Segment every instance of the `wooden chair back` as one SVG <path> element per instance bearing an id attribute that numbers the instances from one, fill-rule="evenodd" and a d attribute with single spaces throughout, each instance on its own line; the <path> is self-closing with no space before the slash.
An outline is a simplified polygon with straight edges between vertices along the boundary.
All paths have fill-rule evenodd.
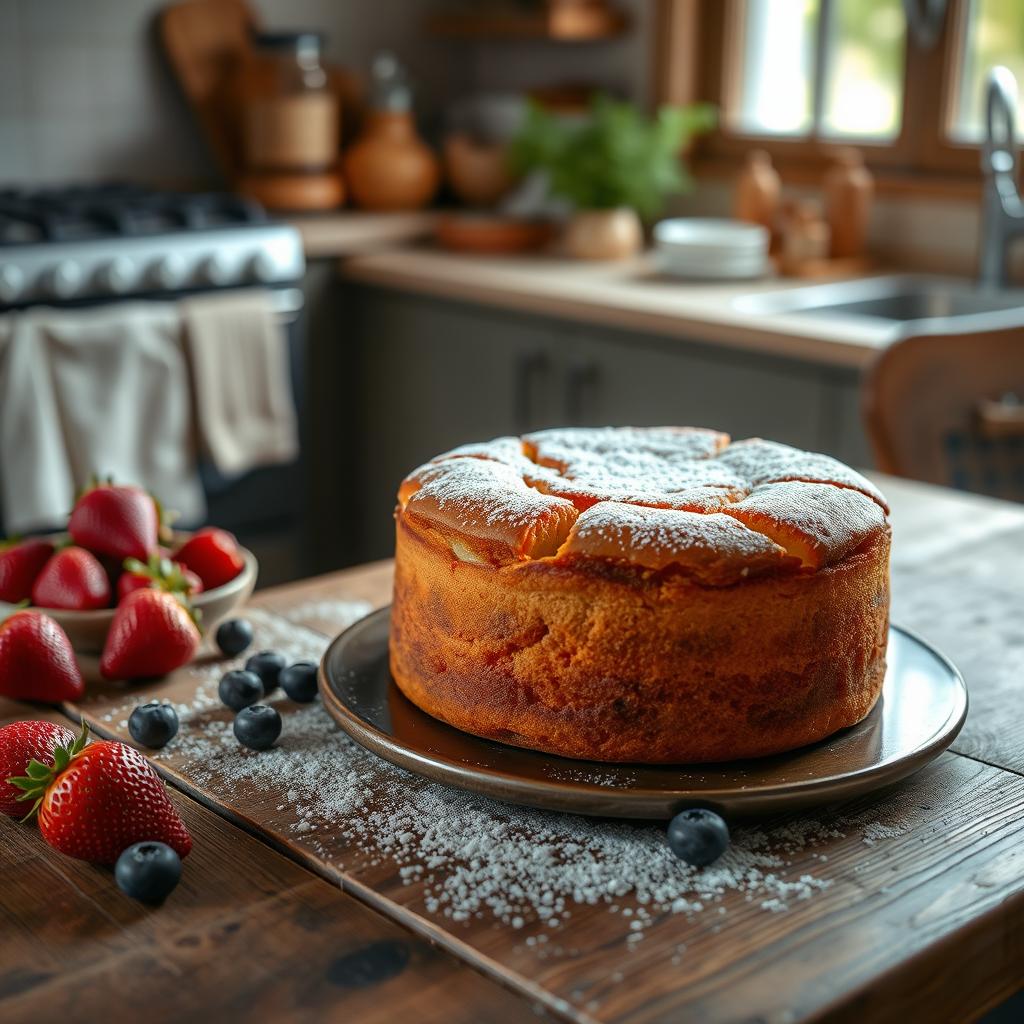
<path id="1" fill-rule="evenodd" d="M 864 389 L 864 413 L 866 428 L 879 469 L 892 474 L 1024 502 L 1024 328 L 1010 328 L 978 333 L 910 336 L 885 349 L 868 371 Z"/>

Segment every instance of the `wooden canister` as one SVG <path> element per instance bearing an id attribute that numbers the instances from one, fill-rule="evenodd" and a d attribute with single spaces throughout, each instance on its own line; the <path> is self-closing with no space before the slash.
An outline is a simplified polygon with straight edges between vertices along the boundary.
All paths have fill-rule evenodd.
<path id="1" fill-rule="evenodd" d="M 826 172 L 824 180 L 825 214 L 830 228 L 830 257 L 835 258 L 860 258 L 865 254 L 870 213 L 874 192 L 874 180 L 859 151 L 852 148 L 844 148 L 838 152 L 833 163 Z"/>

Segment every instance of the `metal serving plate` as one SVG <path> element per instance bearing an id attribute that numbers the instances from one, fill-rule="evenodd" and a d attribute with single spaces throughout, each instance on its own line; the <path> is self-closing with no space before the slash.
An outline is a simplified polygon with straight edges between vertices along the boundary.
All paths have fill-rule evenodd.
<path id="1" fill-rule="evenodd" d="M 742 762 L 681 766 L 602 763 L 574 760 L 509 746 L 461 732 L 425 714 L 405 698 L 391 679 L 387 657 L 390 608 L 383 608 L 358 622 L 333 641 L 320 665 L 320 688 L 327 710 L 354 740 L 396 765 L 437 781 L 513 803 L 588 815 L 651 819 L 668 818 L 685 806 L 709 806 L 733 817 L 788 811 L 851 798 L 897 782 L 923 767 L 951 744 L 965 720 L 968 703 L 966 687 L 956 667 L 921 639 L 898 627 L 890 628 L 887 673 L 880 703 L 863 722 L 820 743 L 782 755 Z"/>

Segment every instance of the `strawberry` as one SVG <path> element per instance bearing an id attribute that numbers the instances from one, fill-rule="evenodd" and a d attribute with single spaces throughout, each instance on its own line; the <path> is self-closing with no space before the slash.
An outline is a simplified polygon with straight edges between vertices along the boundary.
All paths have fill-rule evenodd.
<path id="1" fill-rule="evenodd" d="M 156 502 L 152 496 L 139 487 L 114 485 L 108 482 L 98 484 L 87 490 L 77 499 L 69 520 L 68 531 L 75 543 L 97 554 L 111 555 L 119 561 L 129 557 L 145 560 L 157 546 L 160 518 Z"/>
<path id="2" fill-rule="evenodd" d="M 115 611 L 100 661 L 100 670 L 105 679 L 118 680 L 153 677 L 164 675 L 185 664 L 194 656 L 200 641 L 199 630 L 190 612 L 178 598 L 167 592 L 151 589 L 142 589 L 129 594 Z"/>
<path id="3" fill-rule="evenodd" d="M 56 703 L 67 700 L 77 700 L 84 695 L 84 682 L 69 639 L 61 627 L 51 617 L 30 609 L 17 612 L 0 625 L 0 695 L 16 699 Z"/>
<path id="4" fill-rule="evenodd" d="M 42 569 L 53 553 L 55 547 L 47 541 L 36 539 L 7 542 L 0 545 L 0 600 L 16 604 L 29 598 L 35 581 Z"/>
<path id="5" fill-rule="evenodd" d="M 124 565 L 124 573 L 119 577 L 117 586 L 118 602 L 123 601 L 128 594 L 140 589 L 151 588 L 193 596 L 203 591 L 203 584 L 199 577 L 185 566 L 154 553 L 145 564 L 135 559 L 126 559 Z"/>
<path id="6" fill-rule="evenodd" d="M 84 723 L 81 735 L 70 744 L 60 744 L 54 749 L 52 766 L 32 759 L 22 776 L 11 777 L 7 782 L 22 791 L 20 802 L 31 803 L 28 817 L 38 812 L 39 829 L 48 844 L 66 855 L 112 866 L 125 849 L 141 841 L 164 842 L 184 858 L 191 851 L 192 839 L 153 767 L 137 750 L 119 742 L 99 741 L 87 745 L 88 730 Z"/>
<path id="7" fill-rule="evenodd" d="M 0 729 L 0 813 L 19 818 L 24 816 L 26 809 L 24 803 L 19 802 L 21 790 L 7 781 L 10 776 L 24 776 L 30 761 L 35 760 L 49 766 L 53 766 L 55 746 L 74 744 L 75 735 L 59 724 L 43 721 L 18 721 Z"/>
<path id="8" fill-rule="evenodd" d="M 244 561 L 236 541 L 232 534 L 217 528 L 207 527 L 196 532 L 177 552 L 176 559 L 197 574 L 202 581 L 204 589 L 208 591 L 223 585 L 236 577 L 244 569 Z"/>
<path id="9" fill-rule="evenodd" d="M 92 610 L 108 607 L 111 597 L 109 580 L 106 572 L 96 557 L 82 547 L 67 547 L 56 552 L 48 561 L 37 578 L 32 589 L 31 599 L 33 604 L 40 607 L 70 610 Z"/>

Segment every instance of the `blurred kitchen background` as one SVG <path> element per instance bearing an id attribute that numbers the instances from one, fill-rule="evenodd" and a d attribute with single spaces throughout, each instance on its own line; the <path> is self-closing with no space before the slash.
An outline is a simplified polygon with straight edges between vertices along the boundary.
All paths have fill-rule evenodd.
<path id="1" fill-rule="evenodd" d="M 147 485 L 189 525 L 210 521 L 232 530 L 259 555 L 263 584 L 389 555 L 396 482 L 417 463 L 462 442 L 563 424 L 697 424 L 828 452 L 849 462 L 1018 499 L 1024 495 L 1024 363 L 1019 350 L 1024 304 L 1009 243 L 1024 219 L 1016 196 L 1015 79 L 1024 74 L 1024 0 L 183 0 L 0 0 L 0 533 L 56 526 L 89 471 Z M 924 336 L 966 338 L 936 385 L 937 363 L 899 367 L 900 391 L 878 357 Z"/>

